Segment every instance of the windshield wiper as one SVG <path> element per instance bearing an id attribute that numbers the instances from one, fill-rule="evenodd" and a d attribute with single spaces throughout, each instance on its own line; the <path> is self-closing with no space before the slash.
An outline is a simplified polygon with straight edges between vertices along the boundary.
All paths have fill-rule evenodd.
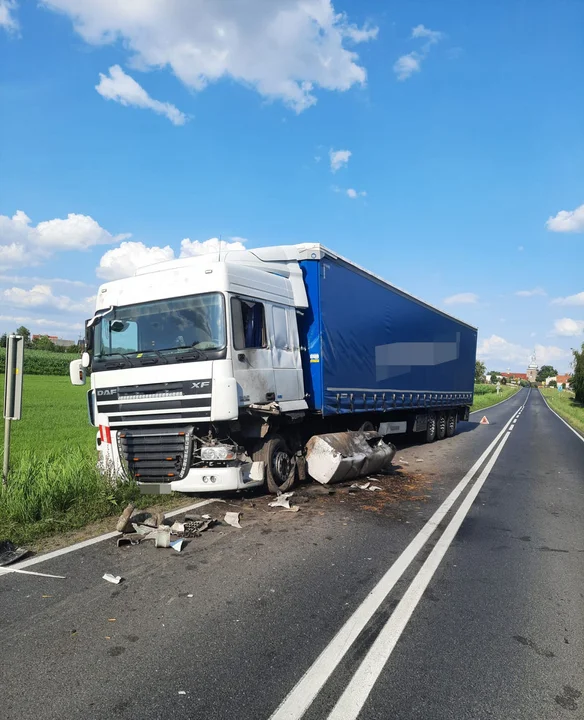
<path id="1" fill-rule="evenodd" d="M 168 361 L 164 355 L 163 356 L 160 350 L 150 349 L 145 351 L 138 351 L 126 354 L 126 356 L 133 356 L 143 365 L 153 364 L 157 364 L 159 358 L 165 363 L 163 364 L 168 364 Z M 144 356 L 153 355 L 157 357 L 138 357 L 139 355 Z"/>
<path id="2" fill-rule="evenodd" d="M 182 353 L 177 353 L 174 357 L 176 362 L 182 362 L 199 359 L 207 360 L 208 358 L 204 352 L 192 347 L 187 349 Z"/>
<path id="3" fill-rule="evenodd" d="M 93 358 L 99 362 L 104 362 L 106 365 L 106 369 L 113 369 L 121 367 L 132 366 L 132 362 L 130 360 L 125 354 L 119 353 L 112 353 L 110 354 L 100 355 Z M 109 359 L 119 357 L 123 359 L 123 362 L 116 361 L 114 360 L 112 361 Z"/>

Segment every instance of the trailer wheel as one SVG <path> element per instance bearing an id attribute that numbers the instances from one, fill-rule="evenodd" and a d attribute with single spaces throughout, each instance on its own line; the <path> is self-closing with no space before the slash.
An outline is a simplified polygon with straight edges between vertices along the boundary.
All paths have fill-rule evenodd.
<path id="1" fill-rule="evenodd" d="M 448 412 L 447 420 L 446 437 L 453 437 L 456 431 L 457 421 L 457 415 L 455 411 Z"/>
<path id="2" fill-rule="evenodd" d="M 437 420 L 436 439 L 441 440 L 446 437 L 447 429 L 447 417 L 446 413 L 442 412 L 438 414 Z"/>
<path id="3" fill-rule="evenodd" d="M 297 466 L 296 459 L 289 449 L 284 439 L 279 435 L 273 435 L 265 439 L 264 443 L 254 454 L 254 461 L 263 461 L 265 465 L 266 475 L 266 485 L 269 492 L 275 494 L 288 491 L 294 484 L 296 478 Z"/>
<path id="4" fill-rule="evenodd" d="M 433 413 L 429 413 L 427 419 L 426 438 L 426 442 L 431 443 L 436 439 L 437 429 L 437 424 L 436 415 Z"/>

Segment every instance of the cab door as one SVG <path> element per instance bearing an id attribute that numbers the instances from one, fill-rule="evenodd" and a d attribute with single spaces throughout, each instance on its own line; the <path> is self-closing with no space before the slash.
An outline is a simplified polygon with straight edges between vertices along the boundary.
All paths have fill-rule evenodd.
<path id="1" fill-rule="evenodd" d="M 268 339 L 267 314 L 268 306 L 261 301 L 244 297 L 232 296 L 230 301 L 232 324 L 233 346 L 233 369 L 238 391 L 238 401 L 240 406 L 255 404 L 263 405 L 276 400 L 276 390 L 271 348 Z"/>
<path id="2" fill-rule="evenodd" d="M 276 401 L 281 402 L 304 399 L 302 370 L 296 312 L 294 308 L 274 304 L 271 308 L 272 321 L 271 336 L 271 348 L 276 390 Z"/>

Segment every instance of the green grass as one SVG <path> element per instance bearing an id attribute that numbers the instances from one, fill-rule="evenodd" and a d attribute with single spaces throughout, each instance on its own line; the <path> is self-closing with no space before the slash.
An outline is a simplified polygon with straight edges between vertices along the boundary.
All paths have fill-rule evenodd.
<path id="1" fill-rule="evenodd" d="M 559 392 L 554 388 L 541 388 L 540 390 L 550 406 L 574 428 L 584 435 L 584 405 L 575 402 L 573 393 L 566 391 Z"/>
<path id="2" fill-rule="evenodd" d="M 119 483 L 104 477 L 96 470 L 95 429 L 88 424 L 85 398 L 86 388 L 72 386 L 66 377 L 25 375 L 23 389 L 23 409 L 22 420 L 12 422 L 11 468 L 7 487 L 0 489 L 0 538 L 24 544 L 61 531 L 80 528 L 92 521 L 118 514 L 130 500 L 140 507 L 167 501 L 167 497 L 141 496 L 135 483 Z M 3 452 L 4 421 L 0 419 L 0 458 Z M 3 374 L 0 378 L 0 392 L 3 392 Z"/>
<path id="3" fill-rule="evenodd" d="M 521 387 L 510 385 L 501 385 L 500 392 L 497 396 L 495 385 L 485 384 L 476 384 L 474 391 L 474 401 L 470 411 L 485 409 L 510 397 L 518 391 Z"/>

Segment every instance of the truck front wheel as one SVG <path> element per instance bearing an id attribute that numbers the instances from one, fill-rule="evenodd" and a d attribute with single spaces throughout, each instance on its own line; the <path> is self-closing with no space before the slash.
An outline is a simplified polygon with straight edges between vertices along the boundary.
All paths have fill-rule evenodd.
<path id="1" fill-rule="evenodd" d="M 266 438 L 261 446 L 254 454 L 254 461 L 263 461 L 265 466 L 265 475 L 267 488 L 270 493 L 275 494 L 288 491 L 294 484 L 296 478 L 297 466 L 296 459 L 289 449 L 284 439 L 278 435 L 273 435 Z"/>

